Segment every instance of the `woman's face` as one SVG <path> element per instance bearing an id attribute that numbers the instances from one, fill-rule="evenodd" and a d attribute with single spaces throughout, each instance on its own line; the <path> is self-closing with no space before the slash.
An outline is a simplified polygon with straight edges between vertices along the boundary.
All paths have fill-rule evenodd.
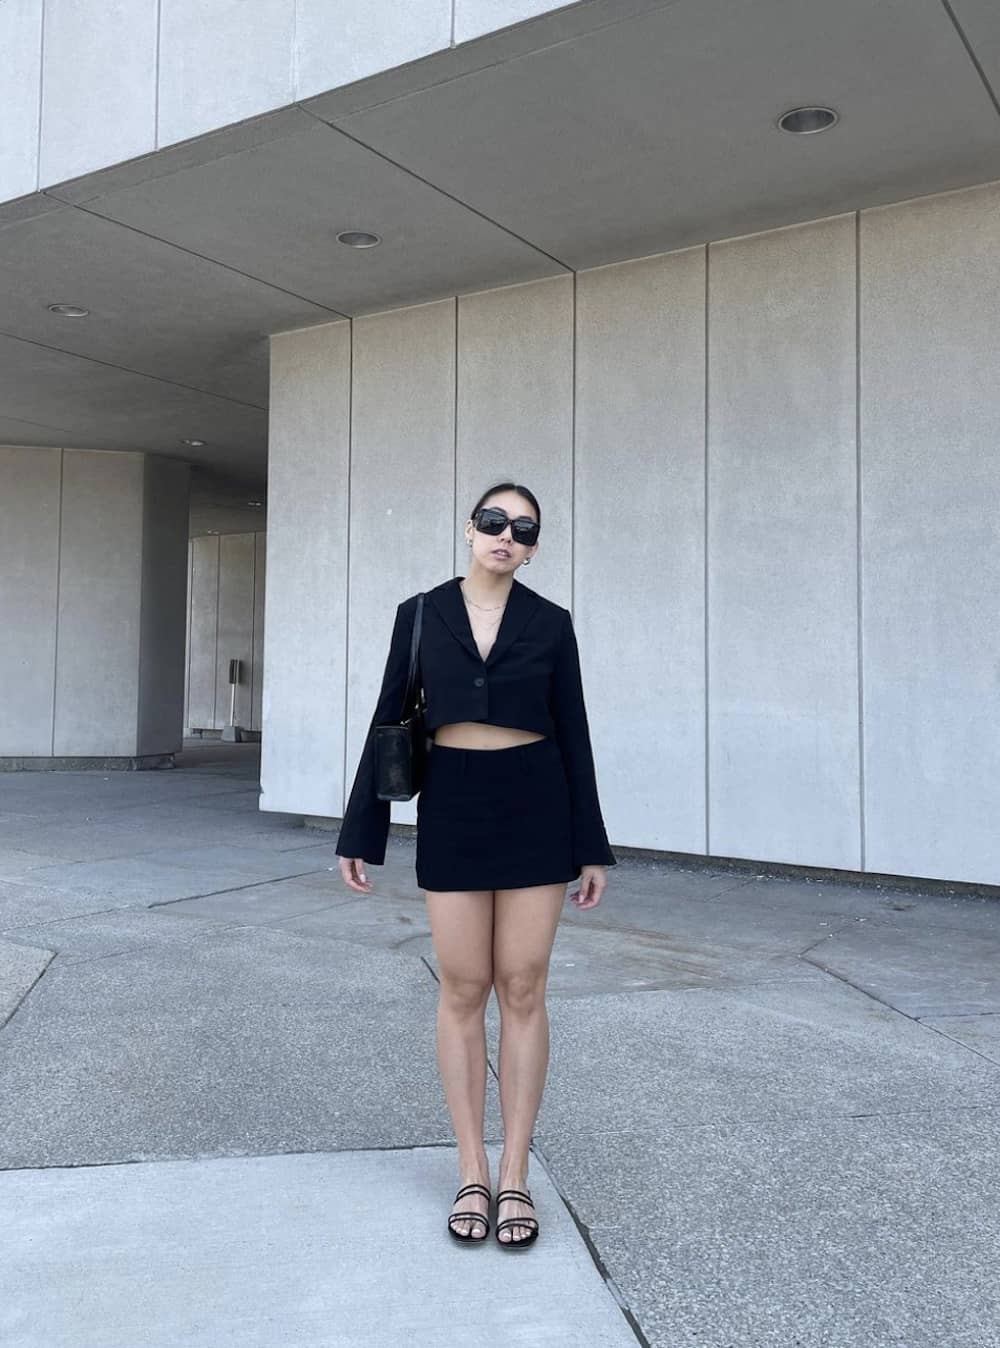
<path id="1" fill-rule="evenodd" d="M 512 573 L 538 550 L 539 543 L 529 546 L 514 541 L 509 520 L 523 515 L 536 521 L 537 515 L 531 503 L 514 491 L 504 491 L 493 494 L 484 501 L 483 506 L 495 506 L 505 511 L 508 517 L 508 523 L 499 535 L 485 534 L 476 529 L 471 520 L 467 522 L 465 528 L 466 538 L 472 540 L 472 559 L 486 570 L 496 573 Z M 502 556 L 498 550 L 505 552 L 507 556 Z"/>

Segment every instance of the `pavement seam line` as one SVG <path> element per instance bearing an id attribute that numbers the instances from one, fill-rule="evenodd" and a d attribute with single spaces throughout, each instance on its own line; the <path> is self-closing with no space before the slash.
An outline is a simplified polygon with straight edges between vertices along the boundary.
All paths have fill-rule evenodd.
<path id="1" fill-rule="evenodd" d="M 183 896 L 171 899 L 154 901 L 144 906 L 150 909 L 169 906 L 176 903 L 185 902 L 239 892 L 267 885 L 284 883 L 312 875 L 318 875 L 326 873 L 325 868 L 308 870 L 304 872 L 297 872 L 292 875 L 274 877 L 203 893 Z"/>
<path id="2" fill-rule="evenodd" d="M 918 1017 L 909 1013 L 882 997 L 821 963 L 819 959 L 804 955 L 803 960 L 829 977 L 836 979 L 877 1004 L 904 1018 L 925 1031 L 935 1034 L 951 1043 L 955 1043 L 970 1053 L 995 1067 L 1000 1067 L 1000 1062 L 969 1044 L 957 1039 Z"/>
<path id="3" fill-rule="evenodd" d="M 436 1141 L 364 1146 L 300 1148 L 295 1149 L 239 1152 L 217 1152 L 154 1156 L 144 1155 L 115 1160 L 87 1161 L 69 1161 L 38 1165 L 0 1166 L 0 1175 L 36 1171 L 107 1168 L 115 1166 L 161 1164 L 187 1164 L 217 1161 L 248 1160 L 302 1156 L 343 1155 L 439 1149 L 456 1150 L 456 1141 L 452 1138 Z M 503 1137 L 484 1137 L 486 1146 L 502 1146 Z"/>
<path id="4" fill-rule="evenodd" d="M 588 1138 L 615 1137 L 627 1131 L 632 1137 L 663 1132 L 685 1132 L 703 1129 L 754 1127 L 767 1124 L 801 1123 L 821 1125 L 829 1120 L 848 1122 L 983 1112 L 1000 1115 L 1000 1097 L 995 1101 L 986 1101 L 964 1105 L 943 1104 L 931 1107 L 889 1110 L 859 1110 L 844 1112 L 823 1108 L 811 1113 L 795 1111 L 756 1115 L 749 1115 L 744 1112 L 731 1115 L 718 1114 L 689 1122 L 674 1120 L 659 1124 L 654 1123 L 606 1128 L 587 1128 L 584 1133 L 567 1131 L 565 1136 L 576 1139 L 584 1135 Z"/>
<path id="5" fill-rule="evenodd" d="M 27 947 L 38 949 L 49 954 L 49 958 L 28 987 L 22 993 L 9 1013 L 0 1023 L 0 1034 L 8 1027 L 17 1013 L 25 1003 L 30 994 L 49 970 L 56 956 L 56 952 L 51 952 L 39 947 Z"/>
<path id="6" fill-rule="evenodd" d="M 247 1160 L 270 1157 L 358 1154 L 436 1149 L 456 1149 L 455 1139 L 451 1138 L 438 1141 L 339 1147 L 326 1145 L 310 1149 L 301 1147 L 287 1150 L 229 1151 L 135 1156 L 112 1160 L 88 1161 L 66 1161 L 35 1165 L 0 1165 L 0 1175 L 33 1171 L 106 1168 L 111 1166 L 188 1163 L 222 1160 Z M 880 1112 L 802 1114 L 720 1117 L 716 1117 L 688 1124 L 676 1122 L 667 1125 L 670 1131 L 685 1131 L 697 1128 L 716 1128 L 720 1123 L 738 1128 L 747 1125 L 790 1121 L 821 1123 L 828 1119 L 850 1121 L 927 1115 L 987 1111 L 996 1115 L 1000 1109 L 1000 1102 L 963 1106 L 945 1106 L 940 1109 L 921 1109 Z M 618 1136 L 624 1131 L 620 1128 L 587 1130 L 587 1137 Z M 502 1147 L 503 1135 L 483 1137 L 485 1146 Z M 630 1131 L 640 1135 L 663 1131 L 650 1124 Z M 539 1142 L 532 1140 L 532 1154 L 539 1156 Z"/>
<path id="7" fill-rule="evenodd" d="M 604 1261 L 594 1242 L 588 1225 L 582 1221 L 557 1178 L 551 1160 L 546 1156 L 542 1147 L 533 1140 L 530 1149 L 568 1213 L 596 1269 L 636 1338 L 637 1342 L 645 1348 L 652 1348 L 627 1300 Z"/>
<path id="8" fill-rule="evenodd" d="M 5 928 L 0 932 L 0 937 L 21 930 L 75 921 L 113 913 L 122 913 L 148 910 L 147 905 L 139 904 L 129 904 L 98 910 L 88 910 L 83 913 L 18 924 L 14 926 Z M 60 894 L 73 892 L 71 891 L 56 891 Z"/>

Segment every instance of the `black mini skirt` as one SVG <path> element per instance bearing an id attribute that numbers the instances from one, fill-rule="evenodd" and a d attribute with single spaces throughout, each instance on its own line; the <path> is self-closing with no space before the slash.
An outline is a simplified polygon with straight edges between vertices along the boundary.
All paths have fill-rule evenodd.
<path id="1" fill-rule="evenodd" d="M 419 887 L 433 891 L 459 891 L 524 887 L 573 881 L 581 872 L 572 864 L 572 822 L 568 782 L 559 746 L 550 737 L 491 751 L 430 744 L 423 783 L 417 798 L 416 880 Z"/>

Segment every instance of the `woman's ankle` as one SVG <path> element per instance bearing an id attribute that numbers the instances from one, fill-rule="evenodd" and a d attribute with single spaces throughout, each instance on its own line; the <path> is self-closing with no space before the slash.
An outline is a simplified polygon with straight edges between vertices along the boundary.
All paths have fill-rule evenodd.
<path id="1" fill-rule="evenodd" d="M 504 1188 L 521 1188 L 526 1184 L 528 1173 L 528 1161 L 509 1161 L 501 1159 L 499 1170 L 500 1182 Z"/>
<path id="2" fill-rule="evenodd" d="M 459 1156 L 459 1173 L 465 1182 L 474 1182 L 479 1181 L 488 1182 L 489 1176 L 489 1162 L 487 1157 L 484 1153 L 478 1156 L 474 1155 L 470 1157 Z"/>

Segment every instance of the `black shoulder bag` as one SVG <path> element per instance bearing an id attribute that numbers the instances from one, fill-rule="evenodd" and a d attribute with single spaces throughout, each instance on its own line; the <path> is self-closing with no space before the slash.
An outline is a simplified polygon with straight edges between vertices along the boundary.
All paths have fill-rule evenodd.
<path id="1" fill-rule="evenodd" d="M 422 783 L 427 753 L 425 722 L 425 701 L 418 668 L 424 594 L 418 596 L 411 641 L 409 671 L 400 722 L 376 725 L 375 730 L 375 763 L 376 793 L 379 800 L 404 801 L 412 799 L 419 791 Z M 419 686 L 419 700 L 414 699 Z M 413 711 L 406 713 L 413 702 Z"/>

